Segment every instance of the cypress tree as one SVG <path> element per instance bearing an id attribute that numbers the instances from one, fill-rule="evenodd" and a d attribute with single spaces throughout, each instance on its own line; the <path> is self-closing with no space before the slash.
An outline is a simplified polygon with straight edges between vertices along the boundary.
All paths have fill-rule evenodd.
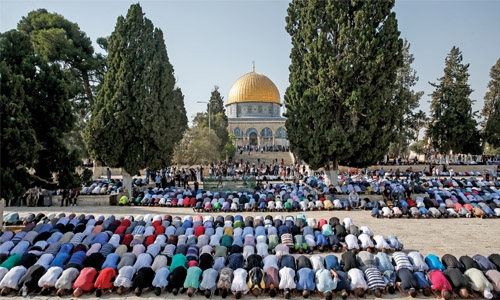
<path id="1" fill-rule="evenodd" d="M 286 29 L 290 35 L 292 43 L 290 72 L 289 79 L 290 84 L 285 93 L 286 123 L 291 150 L 314 169 L 324 167 L 336 170 L 339 164 L 362 167 L 375 163 L 387 153 L 389 142 L 394 140 L 395 102 L 393 95 L 397 69 L 402 65 L 403 56 L 402 49 L 403 42 L 400 38 L 395 13 L 391 11 L 395 1 L 366 0 L 368 1 L 306 0 L 294 0 L 289 4 Z M 334 175 L 335 182 L 337 173 L 329 172 L 329 176 Z"/>
<path id="2" fill-rule="evenodd" d="M 469 99 L 472 92 L 473 91 L 468 83 L 469 74 L 468 73 L 469 64 L 462 64 L 463 57 L 459 48 L 454 46 L 446 57 L 445 62 L 444 75 L 438 79 L 439 83 L 430 83 L 436 90 L 432 93 L 431 108 L 431 118 L 426 137 L 430 138 L 433 148 L 443 154 L 448 154 L 451 150 L 455 153 L 465 153 L 480 154 L 481 150 L 480 145 L 480 139 L 475 118 L 475 113 L 472 109 L 473 100 Z"/>
<path id="3" fill-rule="evenodd" d="M 88 147 L 95 158 L 100 160 L 110 167 L 122 167 L 125 172 L 124 181 L 128 179 L 128 173 L 134 175 L 144 168 L 160 169 L 170 164 L 175 144 L 180 140 L 187 125 L 187 120 L 182 91 L 176 85 L 173 66 L 169 62 L 162 31 L 154 27 L 152 22 L 143 16 L 142 8 L 138 3 L 130 6 L 126 17 L 120 16 L 114 31 L 109 39 L 107 63 L 108 70 L 105 76 L 103 85 L 98 94 L 92 112 L 92 117 L 84 133 Z"/>
<path id="4" fill-rule="evenodd" d="M 500 147 L 500 58 L 490 70 L 490 77 L 491 79 L 488 84 L 488 91 L 484 97 L 484 106 L 481 113 L 484 118 L 483 129 L 483 149 L 486 143 L 487 143 L 496 148 Z"/>

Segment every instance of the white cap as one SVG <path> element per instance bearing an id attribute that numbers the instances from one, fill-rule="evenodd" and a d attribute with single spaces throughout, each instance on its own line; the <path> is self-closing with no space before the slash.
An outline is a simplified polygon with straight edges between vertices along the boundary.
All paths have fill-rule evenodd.
<path id="1" fill-rule="evenodd" d="M 483 294 L 485 299 L 492 299 L 493 297 L 492 293 L 491 293 L 489 288 L 487 286 L 484 290 Z"/>

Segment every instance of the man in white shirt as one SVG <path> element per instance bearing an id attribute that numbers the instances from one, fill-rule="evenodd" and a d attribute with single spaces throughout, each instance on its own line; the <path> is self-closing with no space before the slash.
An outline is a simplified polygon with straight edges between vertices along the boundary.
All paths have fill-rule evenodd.
<path id="1" fill-rule="evenodd" d="M 292 292 L 296 287 L 295 278 L 295 270 L 292 269 L 288 267 L 283 267 L 279 272 L 280 278 L 279 289 L 283 291 L 285 299 L 290 299 Z"/>
<path id="2" fill-rule="evenodd" d="M 234 271 L 234 277 L 231 286 L 231 291 L 235 297 L 237 299 L 241 299 L 243 295 L 248 293 L 249 289 L 246 281 L 247 277 L 247 273 L 248 274 L 246 270 L 242 268 L 239 268 Z"/>

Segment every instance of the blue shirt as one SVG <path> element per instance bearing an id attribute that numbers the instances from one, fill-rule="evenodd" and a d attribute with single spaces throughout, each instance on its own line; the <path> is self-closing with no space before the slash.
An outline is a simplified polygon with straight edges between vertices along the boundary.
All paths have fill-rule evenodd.
<path id="1" fill-rule="evenodd" d="M 413 274 L 417 281 L 419 288 L 419 289 L 423 289 L 429 287 L 430 287 L 430 285 L 425 276 L 422 272 L 414 272 L 414 274 Z"/>
<path id="2" fill-rule="evenodd" d="M 338 258 L 334 255 L 326 255 L 324 259 L 327 271 L 332 269 L 337 271 L 340 270 L 340 266 L 338 260 Z"/>
<path id="3" fill-rule="evenodd" d="M 109 239 L 109 235 L 105 232 L 100 232 L 94 237 L 91 243 L 92 244 L 98 243 L 102 245 L 107 243 Z"/>
<path id="4" fill-rule="evenodd" d="M 83 266 L 83 263 L 87 257 L 85 252 L 83 251 L 76 251 L 71 257 L 67 264 L 72 264 L 80 266 L 80 267 Z"/>
<path id="5" fill-rule="evenodd" d="M 297 278 L 297 285 L 296 283 L 297 290 L 307 290 L 312 291 L 316 288 L 314 280 L 315 279 L 315 275 L 313 270 L 308 268 L 303 268 L 299 270 L 298 270 L 296 274 Z"/>
<path id="6" fill-rule="evenodd" d="M 116 270 L 117 268 L 117 264 L 120 259 L 120 258 L 119 254 L 115 253 L 110 253 L 110 254 L 106 256 L 106 259 L 103 264 L 101 268 L 102 269 L 108 268 L 108 267 L 112 268 Z"/>
<path id="7" fill-rule="evenodd" d="M 429 267 L 429 271 L 434 270 L 439 270 L 443 271 L 446 269 L 439 259 L 439 257 L 433 254 L 430 254 L 426 256 L 425 261 L 428 265 Z"/>

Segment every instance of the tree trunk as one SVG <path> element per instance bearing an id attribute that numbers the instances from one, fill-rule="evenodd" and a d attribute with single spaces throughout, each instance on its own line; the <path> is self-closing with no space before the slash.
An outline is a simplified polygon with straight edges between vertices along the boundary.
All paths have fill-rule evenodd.
<path id="1" fill-rule="evenodd" d="M 338 164 L 337 160 L 333 160 L 335 161 L 331 161 L 329 166 L 325 168 L 325 183 L 328 187 L 331 184 L 335 186 L 338 184 Z"/>
<path id="2" fill-rule="evenodd" d="M 132 199 L 133 194 L 132 191 L 132 176 L 129 174 L 122 168 L 123 184 L 124 192 L 128 193 L 129 199 Z"/>
<path id="3" fill-rule="evenodd" d="M 91 108 L 92 106 L 94 101 L 92 92 L 90 84 L 89 77 L 87 71 L 82 71 L 82 76 L 85 92 L 87 96 L 90 106 Z"/>

